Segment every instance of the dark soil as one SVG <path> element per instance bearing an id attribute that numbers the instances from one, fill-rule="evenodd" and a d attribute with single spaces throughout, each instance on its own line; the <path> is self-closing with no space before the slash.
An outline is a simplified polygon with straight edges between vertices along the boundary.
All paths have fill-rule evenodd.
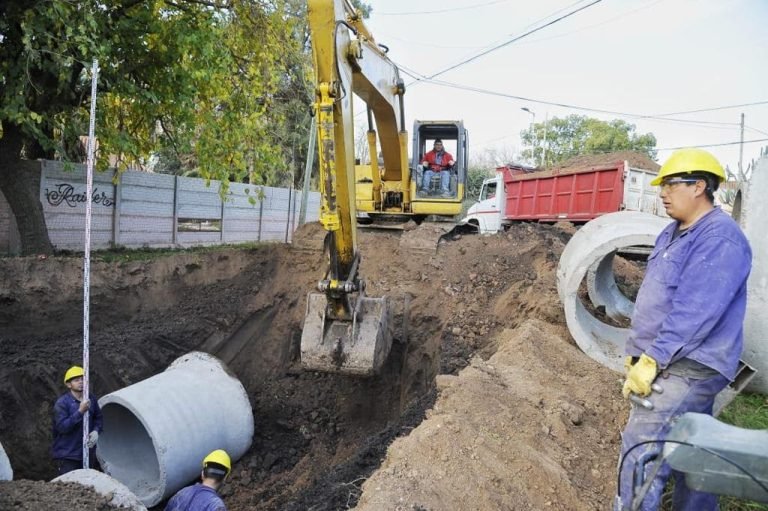
<path id="1" fill-rule="evenodd" d="M 112 511 L 119 508 L 112 507 L 108 504 L 109 498 L 100 495 L 85 486 L 73 483 L 48 483 L 41 481 L 20 480 L 11 482 L 0 482 L 0 511 L 14 510 L 19 511 L 70 511 L 77 510 L 100 511 Z"/>
<path id="2" fill-rule="evenodd" d="M 496 353 L 495 334 L 505 328 L 515 328 L 530 317 L 558 326 L 568 340 L 553 276 L 561 251 L 570 234 L 556 227 L 524 223 L 494 237 L 467 236 L 445 244 L 432 257 L 401 252 L 396 233 L 360 233 L 363 256 L 362 273 L 367 279 L 369 296 L 389 295 L 395 305 L 395 341 L 392 354 L 379 377 L 364 380 L 299 370 L 298 349 L 306 296 L 324 272 L 322 253 L 275 244 L 246 250 L 224 249 L 219 252 L 173 255 L 146 262 L 95 264 L 93 269 L 92 356 L 93 392 L 102 395 L 155 374 L 187 351 L 202 350 L 222 358 L 241 380 L 251 397 L 256 427 L 252 448 L 236 465 L 223 492 L 230 510 L 347 509 L 356 505 L 362 483 L 379 466 L 391 441 L 417 427 L 435 399 L 435 379 L 438 374 L 457 374 L 476 354 L 486 359 Z M 54 476 L 48 453 L 50 442 L 50 412 L 53 401 L 64 390 L 60 379 L 67 367 L 80 361 L 82 305 L 79 260 L 71 258 L 9 259 L 0 261 L 0 300 L 5 304 L 0 315 L 0 439 L 19 478 L 48 479 Z M 317 226 L 306 226 L 297 236 L 315 237 Z M 102 509 L 85 504 L 78 509 Z"/>

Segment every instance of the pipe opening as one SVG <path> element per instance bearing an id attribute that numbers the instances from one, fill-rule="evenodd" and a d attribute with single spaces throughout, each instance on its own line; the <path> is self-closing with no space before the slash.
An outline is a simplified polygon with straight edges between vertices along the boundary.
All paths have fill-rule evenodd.
<path id="1" fill-rule="evenodd" d="M 162 493 L 159 460 L 150 434 L 133 412 L 126 407 L 117 403 L 111 402 L 103 405 L 104 432 L 100 436 L 98 446 L 99 459 L 105 471 L 112 477 L 126 485 L 143 502 L 154 501 L 156 496 Z"/>

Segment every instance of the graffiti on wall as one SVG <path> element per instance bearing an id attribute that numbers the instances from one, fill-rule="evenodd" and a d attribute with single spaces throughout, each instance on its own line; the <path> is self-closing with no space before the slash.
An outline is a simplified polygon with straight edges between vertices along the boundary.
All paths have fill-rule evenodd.
<path id="1" fill-rule="evenodd" d="M 68 183 L 60 183 L 51 189 L 46 188 L 45 193 L 46 200 L 51 206 L 56 207 L 65 204 L 70 207 L 75 207 L 80 203 L 86 203 L 86 191 L 77 191 L 74 186 Z M 98 205 L 105 207 L 112 207 L 114 204 L 114 198 L 109 196 L 103 191 L 99 191 L 98 187 L 94 187 L 91 199 L 92 203 Z"/>

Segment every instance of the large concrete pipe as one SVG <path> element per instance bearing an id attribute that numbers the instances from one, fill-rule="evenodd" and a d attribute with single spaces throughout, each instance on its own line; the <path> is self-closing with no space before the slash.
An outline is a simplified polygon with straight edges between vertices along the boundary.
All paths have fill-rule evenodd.
<path id="1" fill-rule="evenodd" d="M 741 201 L 741 212 L 734 211 L 750 243 L 753 253 L 753 262 L 751 274 L 748 283 L 748 299 L 744 327 L 745 349 L 743 355 L 744 360 L 757 369 L 757 373 L 750 383 L 749 389 L 768 394 L 768 237 L 765 232 L 765 224 L 768 214 L 768 156 L 760 159 L 753 170 L 751 177 Z"/>
<path id="2" fill-rule="evenodd" d="M 605 323 L 590 313 L 579 298 L 579 289 L 590 268 L 595 266 L 591 295 L 598 305 L 605 306 L 608 314 L 615 317 L 631 314 L 632 304 L 620 291 L 616 285 L 612 268 L 613 257 L 617 250 L 634 246 L 653 246 L 655 239 L 670 220 L 646 213 L 624 211 L 601 216 L 585 225 L 575 233 L 563 251 L 557 270 L 559 295 L 564 307 L 567 324 L 572 335 L 579 346 L 586 354 L 603 365 L 617 371 L 622 370 L 624 346 L 629 330 Z"/>
<path id="3" fill-rule="evenodd" d="M 191 352 L 175 360 L 164 372 L 103 397 L 99 401 L 104 416 L 104 433 L 100 435 L 97 452 L 102 466 L 106 473 L 124 484 L 148 507 L 154 506 L 197 477 L 201 470 L 201 461 L 213 449 L 225 449 L 234 460 L 241 457 L 251 445 L 254 428 L 252 411 L 245 389 L 220 360 L 205 353 Z"/>
<path id="4" fill-rule="evenodd" d="M 591 314 L 582 302 L 578 294 L 582 282 L 586 276 L 589 299 L 595 307 L 604 307 L 607 315 L 615 319 L 631 318 L 634 305 L 620 290 L 616 284 L 612 263 L 617 250 L 644 245 L 653 246 L 656 237 L 670 220 L 639 212 L 619 212 L 602 216 L 588 223 L 575 234 L 564 249 L 558 268 L 558 292 L 565 311 L 566 319 L 570 332 L 581 349 L 588 355 L 600 363 L 618 372 L 623 371 L 624 346 L 630 330 L 607 324 Z M 717 396 L 714 407 L 715 415 L 750 383 L 755 375 L 755 368 L 741 360 L 735 380 Z"/>
<path id="5" fill-rule="evenodd" d="M 78 469 L 54 478 L 51 482 L 74 482 L 91 488 L 97 493 L 109 498 L 109 504 L 114 507 L 130 511 L 147 511 L 146 506 L 124 485 L 113 478 L 103 473 L 90 469 Z"/>
<path id="6" fill-rule="evenodd" d="M 0 446 L 0 481 L 9 481 L 13 479 L 13 471 L 11 466 L 10 461 L 5 452 L 1 443 Z"/>

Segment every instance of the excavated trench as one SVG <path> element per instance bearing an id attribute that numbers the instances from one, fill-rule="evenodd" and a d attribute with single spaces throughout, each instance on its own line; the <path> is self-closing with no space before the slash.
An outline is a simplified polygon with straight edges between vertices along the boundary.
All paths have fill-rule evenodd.
<path id="1" fill-rule="evenodd" d="M 363 481 L 379 467 L 392 441 L 416 428 L 435 403 L 437 374 L 455 375 L 477 355 L 486 360 L 496 352 L 496 334 L 505 328 L 513 329 L 532 317 L 558 328 L 564 343 L 570 343 L 555 286 L 555 268 L 569 232 L 554 226 L 517 225 L 506 234 L 490 237 L 467 236 L 444 245 L 432 256 L 401 254 L 396 233 L 361 233 L 363 268 L 370 296 L 390 295 L 395 305 L 395 340 L 392 353 L 380 376 L 367 380 L 300 371 L 297 356 L 306 295 L 323 271 L 322 253 L 278 245 L 177 254 L 146 261 L 117 263 L 96 262 L 93 266 L 91 362 L 94 393 L 102 395 L 160 372 L 179 355 L 194 350 L 207 351 L 225 361 L 245 386 L 254 409 L 255 433 L 251 450 L 237 463 L 223 492 L 230 510 L 346 509 L 354 506 L 360 496 Z M 10 458 L 17 479 L 49 480 L 54 475 L 49 453 L 52 402 L 63 390 L 60 379 L 66 367 L 81 360 L 81 260 L 57 256 L 49 259 L 0 259 L 0 281 L 7 283 L 0 291 L 0 439 Z M 317 226 L 305 226 L 297 236 L 315 237 Z M 14 483 L 3 483 L 2 492 L 13 492 Z M 52 485 L 37 485 L 43 494 Z"/>

